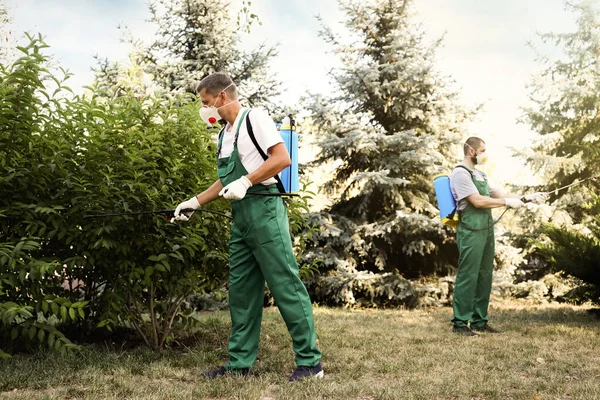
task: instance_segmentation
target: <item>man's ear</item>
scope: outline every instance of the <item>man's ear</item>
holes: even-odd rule
[[[229,96],[225,91],[221,91],[219,95],[220,95],[221,99],[223,102],[224,103],[228,101],[229,99],[230,101]]]

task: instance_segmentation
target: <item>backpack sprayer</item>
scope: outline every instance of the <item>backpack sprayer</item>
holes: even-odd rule
[[[434,176],[434,188],[440,211],[440,218],[443,224],[456,229],[459,222],[459,214],[456,209],[457,205],[451,191],[450,184],[450,177],[446,174]],[[583,183],[589,180],[593,180],[599,177],[589,177],[582,180],[577,180],[570,184],[558,188],[548,192],[541,192],[547,194],[554,193],[556,194],[560,191]],[[506,209],[493,223],[497,223],[508,209]],[[531,202],[530,200],[526,200],[524,196],[520,199],[525,203]]]

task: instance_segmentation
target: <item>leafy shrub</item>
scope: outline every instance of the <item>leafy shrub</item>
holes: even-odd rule
[[[86,302],[72,302],[67,298],[59,296],[64,293],[56,277],[56,273],[62,267],[57,263],[49,263],[31,258],[28,253],[39,249],[39,243],[33,240],[23,239],[15,245],[8,243],[0,243],[0,325],[1,329],[0,334],[3,338],[3,343],[12,343],[12,350],[20,350],[41,347],[58,350],[63,352],[77,348],[58,328],[62,325],[75,322],[86,317],[84,310]],[[16,343],[20,344],[14,348]]]
[[[538,242],[538,252],[541,256],[546,258],[554,272],[563,272],[573,277],[577,278],[582,281],[582,286],[586,286],[594,288],[591,293],[587,290],[580,291],[581,296],[598,303],[600,299],[600,241],[598,237],[592,234],[580,232],[562,227],[550,225],[544,225],[543,232],[548,239],[544,242]],[[571,296],[567,295],[566,297],[573,297],[574,291]],[[577,301],[576,297],[573,300]]]
[[[116,324],[131,326],[153,348],[162,349],[174,329],[182,328],[193,321],[181,307],[184,298],[190,294],[220,287],[226,276],[228,223],[218,216],[198,212],[188,224],[172,224],[161,217],[124,215],[102,218],[84,218],[90,214],[128,212],[171,208],[216,180],[214,140],[199,118],[197,105],[191,96],[169,98],[137,97],[129,92],[117,98],[108,98],[92,88],[86,96],[66,96],[68,72],[59,79],[48,70],[48,58],[41,53],[46,46],[41,38],[30,37],[30,45],[18,48],[23,55],[12,66],[0,67],[0,190],[0,230],[5,258],[0,265],[2,274],[15,274],[23,279],[6,278],[0,298],[4,315],[1,326],[4,333],[27,320],[39,331],[41,322],[33,314],[39,310],[48,317],[53,311],[52,304],[60,305],[60,322],[76,325],[80,335],[102,326],[109,329]],[[218,202],[210,208],[222,211],[227,207],[226,202]],[[20,304],[17,293],[24,293]]]

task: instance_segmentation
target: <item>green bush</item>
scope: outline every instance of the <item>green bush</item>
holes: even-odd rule
[[[565,297],[577,301],[585,299],[600,303],[600,239],[596,236],[551,225],[545,225],[542,230],[548,241],[538,242],[537,252],[549,262],[553,272],[563,272],[582,281],[582,289],[566,295]],[[589,287],[593,288],[590,294]]]
[[[63,204],[47,207],[53,198],[60,196],[61,186],[54,184],[65,175],[61,164],[54,161],[71,153],[67,140],[53,140],[59,132],[57,118],[65,102],[57,96],[60,90],[55,91],[54,95],[49,95],[42,80],[51,80],[56,87],[62,82],[48,74],[47,59],[39,53],[45,46],[41,40],[30,37],[32,43],[27,47],[18,47],[22,55],[10,66],[0,65],[0,194],[0,307],[0,324],[3,347],[13,350],[40,346],[64,351],[75,347],[58,329],[62,325],[74,323],[85,317],[85,302],[76,300],[61,288],[63,267],[59,259],[53,256],[45,257],[44,253],[51,240],[59,236],[62,224],[57,212],[64,210]]]
[[[198,212],[188,224],[172,224],[160,216],[143,215],[85,218],[88,214],[127,212],[170,208],[211,184],[216,178],[214,141],[199,118],[198,107],[193,97],[160,98],[140,97],[128,92],[117,98],[107,98],[93,88],[84,96],[66,96],[68,73],[59,79],[48,70],[48,58],[41,53],[46,46],[40,38],[29,37],[32,43],[19,49],[23,55],[13,65],[0,68],[0,233],[3,242],[0,274],[24,277],[18,281],[3,278],[0,296],[3,312],[38,321],[32,311],[53,312],[52,304],[57,304],[64,329],[84,335],[94,329],[122,324],[133,327],[150,347],[161,350],[174,330],[190,323],[189,312],[181,309],[182,300],[190,294],[219,288],[226,277],[228,224],[222,217]],[[23,321],[3,317],[2,332],[23,325]],[[222,211],[228,206],[225,202],[217,202],[210,208]],[[67,311],[67,318],[62,318],[63,306]]]
[[[591,216],[585,220],[585,224],[575,225],[570,227],[545,224],[542,228],[543,238],[532,241],[536,247],[536,252],[548,262],[552,271],[564,273],[581,281],[581,287],[561,297],[576,301],[590,300],[600,304],[600,196],[593,195],[589,202],[582,203],[582,207]]]
[[[318,268],[319,260],[308,260],[306,256],[308,247],[313,243],[319,230],[318,225],[307,217],[310,215],[309,202],[314,199],[315,193],[307,189],[313,183],[309,181],[301,181],[300,196],[291,198],[286,201],[288,212],[289,223],[295,254],[299,264],[299,274],[302,279],[306,281],[313,277],[314,275],[319,273]]]
[[[8,243],[0,244],[0,318],[1,335],[4,343],[12,344],[6,347],[12,350],[20,350],[41,347],[63,351],[78,348],[56,328],[67,323],[73,323],[85,317],[84,309],[86,302],[72,302],[65,298],[51,293],[60,293],[60,283],[56,278],[61,267],[57,262],[48,262],[32,259],[28,254],[39,249],[39,242],[23,238],[15,245]],[[17,343],[21,345],[15,347]]]

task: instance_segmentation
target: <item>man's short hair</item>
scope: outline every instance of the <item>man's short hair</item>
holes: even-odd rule
[[[201,80],[196,89],[196,92],[199,94],[203,88],[206,92],[214,97],[218,96],[220,92],[227,88],[225,91],[230,98],[235,100],[238,97],[237,88],[230,77],[226,74],[222,72],[217,72],[207,76]]]
[[[476,151],[478,150],[481,145],[486,143],[480,138],[476,137],[469,137],[463,146],[464,155],[468,155],[469,149],[472,148]]]

